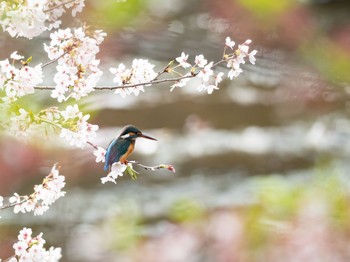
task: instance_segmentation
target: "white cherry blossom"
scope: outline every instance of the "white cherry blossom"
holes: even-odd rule
[[[127,68],[123,63],[119,63],[118,67],[112,67],[108,70],[114,75],[113,82],[116,83],[120,88],[115,89],[115,94],[120,94],[123,98],[131,94],[138,96],[140,92],[144,92],[144,86],[156,78],[157,74],[154,70],[154,65],[147,60],[143,59],[134,59],[132,62],[131,68]],[[136,86],[122,88],[123,85],[134,85]]]
[[[230,48],[233,49],[233,48],[235,44],[235,42],[230,39],[232,38],[228,37],[225,39],[225,45]]]
[[[96,150],[95,149],[93,153],[96,157],[96,161],[97,163],[100,162],[105,162],[105,158],[106,150],[104,148],[100,147],[99,146]]]
[[[204,82],[208,82],[209,81],[209,77],[213,75],[213,73],[214,73],[212,69],[213,63],[214,62],[211,62],[205,66],[198,74],[197,77],[202,78]]]
[[[186,69],[186,68],[191,67],[191,64],[187,62],[188,56],[190,55],[183,53],[185,52],[182,52],[180,57],[177,57],[176,60],[179,64],[182,67]]]
[[[201,55],[197,55],[195,58],[195,63],[198,67],[203,68],[207,63],[207,61],[202,54]]]
[[[41,215],[48,210],[50,205],[51,205],[58,199],[64,196],[66,192],[62,191],[62,190],[65,185],[65,176],[60,175],[56,165],[54,165],[49,175],[44,178],[42,184],[34,186],[34,191],[31,195],[19,196],[16,192],[11,198],[10,196],[9,202],[14,205],[14,213],[19,213],[34,212],[34,215]],[[24,230],[20,237],[24,237],[31,234],[28,232],[24,233]]]
[[[116,179],[120,176],[123,176],[123,173],[126,169],[128,164],[129,165],[131,166],[131,163],[129,163],[126,165],[119,162],[116,163],[113,163],[111,167],[111,171],[109,172],[107,176],[101,178],[101,183],[104,184],[107,182],[111,182],[116,183]]]
[[[52,28],[56,28],[62,23],[59,19],[66,11],[66,9],[71,9],[72,16],[75,16],[77,12],[81,12],[84,5],[84,0],[67,1],[67,3],[63,4],[57,1],[47,0],[28,0],[26,1],[21,1],[20,4],[14,4],[13,1],[2,1],[0,4],[0,13],[2,16],[0,20],[0,24],[5,32],[6,31],[13,37],[24,37],[31,39],[39,35],[46,30],[51,30]]]
[[[50,34],[51,41],[49,45],[44,44],[44,49],[51,60],[58,60],[57,71],[54,77],[55,86],[55,90],[53,90],[51,96],[60,102],[65,101],[71,98],[78,100],[92,92],[97,84],[103,73],[99,68],[100,61],[96,59],[96,55],[99,51],[99,46],[106,34],[99,30],[93,32],[85,31],[83,27],[72,30],[70,28],[63,30],[62,29]]]
[[[62,256],[61,253],[61,248],[57,248],[51,247],[47,250],[44,246],[46,242],[43,238],[43,233],[41,233],[35,237],[32,237],[32,229],[24,227],[19,233],[18,237],[18,241],[13,246],[14,251],[16,255],[8,261],[15,261],[26,262],[24,261],[33,262],[56,262],[60,260]]]

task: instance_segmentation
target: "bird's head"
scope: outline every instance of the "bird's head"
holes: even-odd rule
[[[121,133],[119,137],[125,139],[131,140],[135,140],[137,138],[142,137],[148,139],[157,141],[158,140],[154,138],[143,134],[139,129],[134,126],[130,125],[129,125],[125,127],[124,128]]]

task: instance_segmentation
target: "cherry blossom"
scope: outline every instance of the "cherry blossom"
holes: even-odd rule
[[[93,141],[96,136],[96,132],[99,128],[99,126],[88,123],[87,120],[89,120],[90,116],[89,114],[83,115],[79,110],[78,105],[74,104],[76,105],[71,106],[67,106],[65,111],[61,111],[60,113],[63,118],[62,129],[59,137],[64,138],[68,141],[70,145],[74,145],[78,147],[84,148],[87,142]]]
[[[58,199],[64,196],[66,192],[62,191],[62,190],[65,185],[65,176],[60,175],[56,165],[54,165],[49,175],[44,178],[42,184],[34,186],[34,194],[23,196],[19,196],[16,192],[11,198],[10,196],[9,202],[14,205],[14,213],[24,213],[34,211],[34,215],[41,215],[48,210],[50,205],[51,205]],[[24,233],[20,235],[23,237],[26,235]]]
[[[235,77],[237,77],[244,71],[240,68],[235,69],[233,68],[229,71],[228,76],[230,80],[231,78],[231,80]]]
[[[0,11],[1,17],[0,24],[5,32],[6,31],[13,37],[24,37],[31,39],[39,35],[43,32],[59,26],[61,22],[59,19],[70,7],[72,16],[75,16],[77,12],[81,12],[84,5],[84,0],[69,1],[63,5],[60,1],[50,0],[44,0],[40,1],[36,0],[27,0],[19,3],[12,1],[2,1],[0,4]]]
[[[96,156],[96,160],[97,164],[99,162],[105,162],[105,158],[106,150],[104,148],[100,147],[99,147],[92,153]]]
[[[18,55],[16,50],[15,52],[13,52],[10,56],[11,59],[18,60],[24,59],[24,56]]]
[[[222,76],[225,74],[223,72],[219,72],[215,77],[215,86],[219,86],[218,85],[222,80]]]
[[[58,64],[56,68],[57,72],[54,77],[55,86],[55,90],[52,91],[51,96],[60,102],[65,101],[71,97],[78,100],[86,96],[93,91],[103,72],[98,68],[100,61],[96,59],[96,55],[99,51],[99,45],[103,40],[106,34],[100,30],[98,30],[91,32],[82,28],[77,28],[73,30],[69,29],[62,30],[62,29],[50,34],[51,41],[49,45],[44,44],[44,49],[51,60],[57,60]]]
[[[119,88],[117,89],[116,89],[114,93],[116,94],[120,94],[122,98],[124,98],[132,93],[130,92],[129,88]]]
[[[250,54],[249,52],[249,59],[250,63],[254,65],[256,60],[255,55],[257,54],[257,50],[253,50]]]
[[[211,62],[205,66],[198,74],[197,77],[204,79],[202,80],[206,82],[210,81],[209,80],[209,77],[213,75],[213,69],[212,71],[213,62]]]
[[[61,111],[60,114],[63,116],[64,120],[74,119],[76,117],[82,117],[82,113],[80,112],[77,104],[72,105],[74,106],[69,105],[67,106],[65,111]]]
[[[15,67],[14,63],[9,63],[11,62],[7,59],[0,61],[0,90],[5,90],[6,95],[3,99],[3,101],[9,100],[14,101],[19,97],[29,94],[34,93],[34,87],[39,84],[43,82],[43,74],[41,64],[34,67],[30,67],[25,62],[24,65],[21,63],[20,69]],[[15,61],[22,59],[23,57],[17,54],[17,52],[13,52],[10,57]]]
[[[245,64],[245,59],[247,56],[251,64],[255,64],[256,59],[255,58],[256,53],[257,55],[257,50],[253,50],[252,52],[248,53],[249,51],[249,45],[253,42],[249,39],[242,44],[238,45],[238,48],[231,54],[226,54],[225,53],[224,58],[227,62],[227,67],[230,68],[228,75],[228,78],[232,80],[234,78],[239,76],[243,71],[240,66],[241,64]],[[230,42],[230,38],[229,41],[226,37],[226,42]]]
[[[228,37],[227,37],[225,41],[225,45],[230,48],[233,49],[233,48],[235,44],[235,42],[230,39],[232,38]]]
[[[128,165],[131,169],[132,167],[131,163],[129,163],[126,165],[119,162],[112,164],[111,170],[108,174],[107,176],[101,178],[102,185],[103,184],[105,184],[107,182],[111,182],[116,183],[116,179],[120,176],[123,176],[123,172],[127,169]]]
[[[197,55],[195,58],[195,63],[198,67],[203,68],[207,63],[207,61],[202,54],[201,55]]]
[[[182,67],[186,69],[186,68],[191,67],[191,64],[187,62],[188,56],[189,56],[187,53],[187,55],[183,52],[182,52],[180,57],[177,57],[176,60],[179,64]]]
[[[117,68],[113,68],[113,67],[109,69],[112,74],[114,75],[113,82],[120,86],[128,82],[128,79],[131,73],[131,69],[127,69],[125,65],[122,63],[120,63]]]
[[[10,122],[9,133],[10,134],[17,136],[17,137],[28,136],[28,129],[30,125],[31,121],[31,120],[30,116],[28,112],[22,108],[20,108],[18,112],[19,114],[16,115],[10,118]]]
[[[16,255],[8,261],[20,261],[43,262],[55,262],[60,260],[62,256],[61,253],[61,248],[50,247],[48,251],[44,246],[46,242],[43,238],[43,233],[41,233],[35,237],[32,237],[32,229],[24,227],[19,233],[18,237],[18,241],[13,246],[14,251]]]
[[[170,86],[171,87],[170,92],[172,92],[174,88],[181,88],[187,85],[187,84],[191,79],[188,77],[191,76],[190,73],[187,74],[183,76],[187,78],[185,78],[181,79],[175,82],[176,83]]]
[[[133,87],[120,88],[116,89],[115,94],[120,94],[123,98],[131,94],[138,96],[140,92],[144,92],[144,86],[151,82],[155,79],[157,75],[154,69],[154,65],[147,60],[143,59],[133,59],[131,68],[127,68],[123,63],[119,64],[118,67],[112,67],[108,70],[114,75],[113,82],[119,86],[126,85],[136,85]]]
[[[219,89],[216,85],[207,83],[208,82],[205,82],[203,83],[197,87],[197,90],[200,91],[198,92],[207,91],[208,94],[212,94],[214,90],[218,90]]]

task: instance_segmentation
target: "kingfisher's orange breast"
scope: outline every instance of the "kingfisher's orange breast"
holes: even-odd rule
[[[126,152],[126,153],[121,156],[119,161],[121,162],[119,163],[125,163],[127,159],[128,156],[131,155],[132,151],[133,152],[135,145],[135,141],[132,141]]]

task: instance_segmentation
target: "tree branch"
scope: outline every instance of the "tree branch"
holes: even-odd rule
[[[49,61],[41,66],[41,68],[43,68],[55,62],[61,58],[66,54],[69,52],[67,51],[65,52],[61,55],[55,59],[54,59],[50,61]]]
[[[113,90],[127,88],[131,88],[141,86],[156,84],[168,82],[174,82],[179,81],[183,79],[195,77],[195,75],[186,75],[188,76],[183,76],[175,78],[159,79],[160,80],[155,79],[148,82],[146,82],[135,84],[128,84],[121,86],[98,86],[94,87],[94,90],[98,91],[105,90]],[[53,86],[37,86],[33,88],[37,90],[53,90],[56,88]]]
[[[19,205],[27,201],[28,201],[28,199],[24,199],[18,203],[9,203],[0,207],[0,210],[2,210],[13,207],[17,205]]]
[[[154,171],[162,169],[164,169],[164,168],[170,171],[175,172],[175,168],[171,165],[159,164],[161,165],[153,166],[148,166],[138,163],[140,162],[134,161],[127,161],[130,163],[135,164],[145,169],[146,170]]]
[[[98,150],[98,146],[89,141],[87,141],[87,144],[91,145],[94,149]]]

